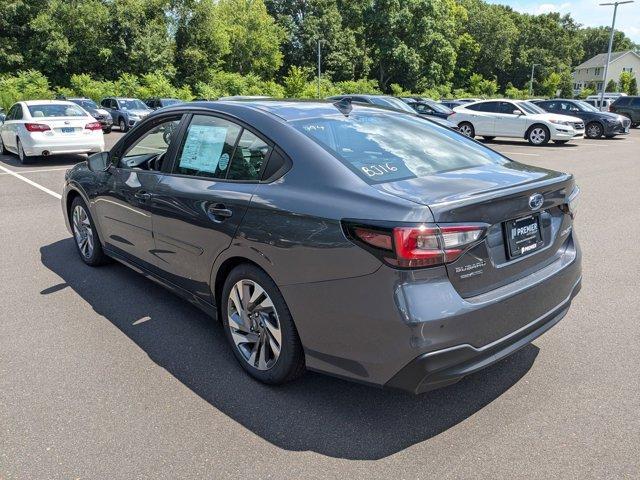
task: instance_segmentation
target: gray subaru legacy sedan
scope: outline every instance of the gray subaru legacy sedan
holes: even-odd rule
[[[167,107],[147,116],[108,152],[97,154],[67,172],[62,204],[69,231],[73,234],[80,258],[93,267],[114,259],[128,265],[220,319],[232,351],[244,370],[260,381],[276,385],[294,379],[308,369],[366,383],[420,393],[452,383],[517,351],[555,325],[566,313],[581,283],[581,255],[573,228],[578,190],[571,175],[517,163],[454,131],[414,115],[348,102],[258,101],[197,102]]]

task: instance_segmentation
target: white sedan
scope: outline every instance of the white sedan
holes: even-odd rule
[[[53,100],[33,100],[15,103],[10,109],[4,121],[0,126],[0,154],[12,152],[18,155],[21,163],[28,163],[32,157],[59,154],[71,154],[104,152],[105,144],[101,125],[87,112],[79,106],[71,102]]]
[[[584,123],[580,118],[557,114],[548,113],[536,105],[528,101],[508,100],[485,100],[462,105],[454,108],[454,113],[448,119],[458,125],[459,131],[470,137],[481,136],[488,140],[498,137],[524,138],[534,145],[543,145],[552,140],[556,143],[565,143],[576,137],[582,137],[584,133]]]

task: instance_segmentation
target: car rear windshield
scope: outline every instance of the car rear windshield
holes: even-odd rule
[[[88,99],[80,99],[76,100],[69,100],[77,104],[86,109],[97,109],[99,108],[96,103],[92,100]]]
[[[71,117],[86,116],[86,113],[80,108],[75,105],[57,104],[36,104],[27,106],[32,117],[36,118],[43,117]]]
[[[490,164],[504,164],[510,162],[506,158],[476,142],[456,132],[416,117],[396,113],[353,112],[348,116],[337,115],[304,119],[291,122],[294,127],[318,143],[370,184],[383,183],[435,174],[441,172]]]

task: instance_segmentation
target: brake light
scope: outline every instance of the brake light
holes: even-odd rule
[[[51,130],[51,129],[48,125],[44,124],[36,123],[25,123],[24,125],[27,131],[32,132],[42,132]]]
[[[403,268],[417,268],[441,265],[455,261],[468,248],[483,238],[488,227],[484,225],[474,225],[426,224],[418,226],[380,227],[368,227],[361,225],[353,226],[347,223],[346,229],[350,238],[386,262],[391,265]]]
[[[92,130],[101,130],[102,128],[100,123],[98,122],[90,122],[92,123],[88,123],[85,127],[85,129]]]

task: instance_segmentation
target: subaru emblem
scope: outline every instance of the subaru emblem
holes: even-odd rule
[[[544,203],[544,199],[543,195],[539,193],[535,193],[529,197],[529,206],[533,211],[537,210],[542,207],[543,203]]]

